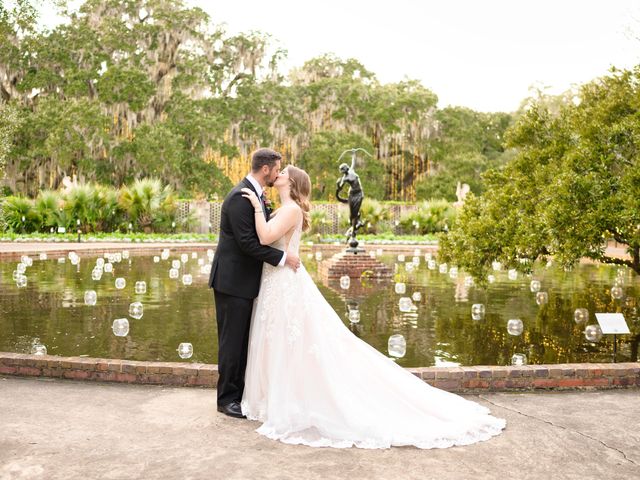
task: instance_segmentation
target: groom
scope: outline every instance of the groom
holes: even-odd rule
[[[282,156],[274,150],[262,148],[252,153],[252,172],[230,191],[222,204],[219,240],[210,275],[209,287],[214,289],[219,345],[218,365],[219,377],[217,388],[217,410],[229,416],[243,418],[240,403],[243,394],[245,370],[247,361],[249,332],[254,299],[258,296],[262,271],[263,262],[282,267],[286,265],[295,270],[301,265],[297,254],[286,252],[260,244],[255,225],[255,215],[265,215],[268,221],[268,213],[263,193],[265,186],[272,187],[280,170]],[[262,210],[257,210],[242,195],[241,188],[251,188],[262,201]]]

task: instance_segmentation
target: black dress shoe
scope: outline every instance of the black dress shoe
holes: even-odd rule
[[[242,414],[241,406],[236,400],[224,406],[218,406],[217,409],[219,412],[223,413],[228,416],[236,418],[246,418],[246,416]]]

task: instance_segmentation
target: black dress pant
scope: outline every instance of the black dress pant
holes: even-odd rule
[[[219,378],[217,386],[217,405],[224,406],[235,401],[240,402],[242,398],[244,387],[245,371],[247,362],[248,346],[251,318],[254,300],[232,296],[214,290],[218,333],[218,360]]]

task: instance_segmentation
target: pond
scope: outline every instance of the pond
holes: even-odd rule
[[[510,365],[514,354],[523,354],[528,363],[612,362],[613,338],[605,334],[599,341],[589,341],[585,336],[585,326],[597,324],[594,312],[619,312],[624,314],[632,334],[618,337],[618,361],[637,361],[640,338],[639,304],[640,278],[628,269],[602,265],[579,265],[569,272],[546,266],[536,268],[532,277],[520,275],[513,280],[506,271],[494,271],[495,281],[484,289],[476,286],[460,271],[455,275],[432,264],[430,270],[424,256],[416,267],[407,271],[410,255],[401,263],[396,256],[384,252],[379,258],[397,271],[395,278],[379,285],[367,279],[351,280],[348,290],[337,285],[323,285],[318,278],[316,256],[303,254],[304,263],[326,298],[353,333],[385,354],[391,355],[401,366]],[[112,259],[113,272],[104,271],[98,281],[91,276],[99,257],[82,255],[77,266],[68,258],[32,259],[32,266],[26,267],[27,286],[18,287],[13,277],[19,261],[0,261],[0,351],[30,353],[36,344],[44,345],[50,355],[84,356],[157,361],[182,361],[177,350],[180,343],[192,343],[194,352],[189,361],[217,363],[217,345],[215,311],[212,292],[207,286],[209,258],[206,251],[173,252],[164,260],[159,249],[156,256],[132,256]],[[127,318],[130,329],[117,336],[112,328],[114,319]],[[130,316],[129,307],[132,302],[140,302],[144,309],[140,318]],[[88,289],[96,292],[95,305],[85,305],[85,293]],[[575,309],[588,309],[585,321],[575,321]],[[539,281],[544,296],[531,292],[531,280]],[[483,304],[485,313],[480,309],[474,321],[472,311],[473,304]],[[145,293],[135,293],[135,283],[145,281]],[[178,266],[177,279],[168,276],[173,262]],[[396,281],[405,283],[405,293],[396,293]],[[116,278],[124,278],[127,284],[121,289],[116,288]],[[191,274],[192,284],[185,285],[182,280],[185,274]]]

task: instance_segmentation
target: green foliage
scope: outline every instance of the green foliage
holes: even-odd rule
[[[359,233],[366,234],[376,234],[382,231],[389,230],[390,211],[387,205],[369,198],[365,198],[360,209],[360,215],[363,226]]]
[[[315,209],[310,211],[310,228],[307,233],[309,235],[316,235],[321,233],[327,221],[327,216],[325,211],[319,209]]]
[[[93,226],[95,231],[100,232],[113,232],[124,223],[124,219],[125,213],[119,203],[119,191],[111,187],[100,185],[96,185],[92,208],[94,214],[95,222]]]
[[[515,158],[502,169],[490,171],[485,176],[487,191],[481,196],[468,199],[453,231],[442,239],[442,255],[445,260],[453,261],[479,279],[484,279],[493,260],[497,260],[507,267],[527,271],[534,260],[552,255],[560,265],[569,266],[583,257],[605,262],[626,265],[640,272],[640,66],[632,70],[616,71],[581,88],[577,102],[567,102],[555,114],[542,105],[533,105],[507,134],[508,146],[519,149]],[[615,259],[604,255],[604,243],[609,237],[627,246],[632,260]]]
[[[130,222],[134,224],[136,230],[140,229],[146,233],[150,233],[156,227],[166,230],[175,219],[176,205],[174,194],[170,186],[163,187],[159,179],[151,178],[133,181],[135,182],[128,187],[122,188],[120,196],[119,203],[128,216]]]
[[[422,235],[443,232],[449,229],[455,222],[457,210],[446,200],[433,200],[422,202],[417,205],[417,209],[404,214],[401,218],[399,226],[402,232],[406,234],[418,234]]]
[[[74,231],[78,228],[90,229],[94,230],[97,220],[95,216],[96,212],[93,208],[97,194],[95,187],[89,184],[82,184],[74,187],[65,195],[64,210],[67,222],[65,226],[69,231]]]
[[[52,191],[42,191],[35,200],[34,207],[41,220],[41,229],[48,230],[52,228],[56,228],[61,225],[62,214],[61,213],[63,203],[61,197],[58,192]]]
[[[6,103],[0,102],[0,181],[4,178],[4,173],[7,158],[13,147],[13,138],[17,129],[20,127],[21,119],[18,109],[14,103]]]
[[[118,104],[125,104],[134,111],[139,111],[148,103],[155,91],[154,85],[148,78],[147,73],[140,70],[124,66],[115,65],[107,69],[96,82],[96,89],[99,96],[107,105]]]
[[[114,242],[136,242],[136,243],[149,241],[156,242],[176,241],[199,242],[216,243],[218,238],[217,234],[177,233],[155,233],[147,234],[139,232],[94,232],[83,238],[83,241],[92,242],[96,240]],[[38,241],[52,241],[73,242],[77,241],[77,233],[54,234],[48,233],[24,233],[4,232],[2,235],[2,240],[18,241],[25,241],[29,240]]]
[[[224,196],[246,165],[251,150],[260,144],[282,150],[286,160],[309,169],[317,201],[333,199],[338,174],[336,160],[344,149],[361,146],[375,155],[357,167],[367,198],[408,201],[430,198],[453,198],[457,181],[469,183],[476,194],[483,190],[477,175],[502,159],[502,134],[511,117],[503,114],[482,114],[463,109],[436,110],[437,96],[414,79],[382,85],[360,61],[325,55],[310,60],[285,79],[278,71],[278,64],[286,52],[270,45],[268,35],[257,32],[230,36],[201,10],[181,0],[86,0],[74,12],[61,0],[60,14],[66,21],[49,31],[37,28],[36,10],[30,0],[18,0],[12,9],[0,7],[0,69],[6,73],[0,109],[14,108],[17,114],[0,118],[0,170],[6,157],[6,189],[35,197],[41,189],[56,190],[64,177],[74,175],[83,181],[120,186],[151,175],[162,179],[181,195],[192,197]]]
[[[440,125],[440,135],[431,143],[433,170],[430,175],[424,177],[417,185],[417,199],[443,198],[456,201],[456,189],[458,182],[469,184],[471,192],[477,195],[483,191],[482,173],[487,170],[504,164],[513,156],[514,152],[506,150],[503,145],[505,132],[513,120],[511,115],[503,113],[483,113],[460,107],[448,107],[437,112],[436,117]]]
[[[177,198],[170,186],[163,186],[158,179],[141,179],[119,189],[107,186],[88,184],[74,185],[64,192],[50,191],[42,191],[34,201],[21,197],[7,197],[3,200],[0,215],[0,222],[4,230],[15,233],[48,232],[53,228],[64,227],[70,232],[75,232],[79,228],[84,233],[127,231],[130,222],[134,231],[155,232],[168,232],[187,228],[192,220],[188,217],[184,224],[173,226],[176,221],[177,205]]]
[[[371,141],[359,134],[328,131],[316,133],[311,139],[310,146],[302,154],[299,164],[300,168],[305,169],[312,179],[312,196],[315,201],[335,200],[336,182],[341,176],[338,166],[337,160],[345,150],[358,147],[363,148],[370,153],[374,151]],[[384,195],[385,185],[380,181],[384,176],[384,167],[379,160],[365,156],[362,168],[356,167],[366,197],[381,199]],[[346,189],[341,196],[346,197]],[[350,163],[350,158],[346,158],[347,163]]]
[[[228,107],[233,98],[220,99],[255,78],[264,56],[266,37],[256,34],[226,37],[221,29],[210,24],[208,16],[201,9],[188,7],[182,0],[136,0],[125,2],[109,0],[86,0],[75,13],[66,9],[66,2],[61,2],[61,15],[68,20],[50,31],[36,29],[36,11],[30,1],[18,1],[12,11],[0,7],[0,69],[7,74],[0,105],[3,115],[0,124],[0,161],[7,157],[7,185],[10,190],[36,196],[39,189],[57,189],[64,177],[75,175],[85,181],[95,181],[118,186],[144,176],[160,175],[177,190],[191,195],[224,193],[232,184],[205,154],[229,147],[222,137],[237,113]],[[7,100],[19,105],[21,122],[5,113]]]
[[[34,207],[32,200],[23,197],[9,196],[4,199],[2,203],[2,211],[3,223],[6,228],[12,231],[22,233],[33,231],[39,229],[41,219]]]

